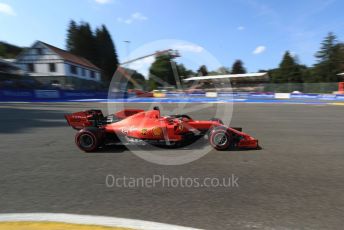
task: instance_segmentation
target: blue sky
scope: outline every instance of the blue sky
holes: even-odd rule
[[[221,0],[216,1],[204,0],[172,0],[168,1],[146,0],[62,0],[56,1],[38,0],[0,0],[0,40],[22,46],[29,46],[36,40],[40,40],[62,48],[65,47],[66,28],[70,19],[89,22],[93,28],[102,24],[106,25],[111,33],[121,61],[128,55],[124,40],[131,40],[129,48],[131,52],[148,43],[163,39],[175,39],[189,42],[184,44],[178,43],[180,49],[193,54],[196,57],[206,51],[215,57],[223,66],[231,66],[235,59],[242,59],[249,72],[276,67],[280,61],[283,53],[288,49],[297,56],[302,64],[312,65],[315,61],[314,54],[319,48],[320,43],[329,31],[333,31],[340,40],[344,40],[344,1],[338,0],[311,0],[295,1]],[[196,68],[196,63],[185,63],[191,68]]]

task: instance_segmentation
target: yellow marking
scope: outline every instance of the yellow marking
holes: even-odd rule
[[[344,103],[340,102],[336,102],[334,103],[330,103],[331,105],[335,105],[344,106]]]
[[[0,222],[0,230],[134,230],[132,229],[127,228],[111,227],[106,227],[95,225],[70,224],[57,222],[42,222],[26,221],[20,222]]]
[[[158,98],[163,98],[167,95],[164,93],[153,93],[153,97]]]
[[[147,130],[148,129],[144,128],[141,130],[141,134],[143,135],[146,135],[147,134]]]

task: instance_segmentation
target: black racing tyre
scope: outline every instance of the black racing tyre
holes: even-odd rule
[[[228,149],[231,145],[233,140],[230,134],[227,130],[220,128],[215,128],[209,132],[209,142],[212,147],[217,150],[224,150]]]
[[[222,120],[217,118],[211,118],[210,121],[216,121],[220,123],[220,124],[224,124]]]
[[[100,130],[96,129],[91,129],[83,128],[85,129],[81,129],[76,135],[75,138],[75,142],[78,147],[82,150],[86,152],[94,152],[98,148],[102,141]]]

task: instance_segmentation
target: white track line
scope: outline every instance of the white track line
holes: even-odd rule
[[[17,221],[31,221],[56,222],[60,222],[74,224],[95,225],[111,227],[116,227],[129,228],[141,230],[162,230],[160,229],[169,230],[198,230],[193,228],[179,226],[175,225],[159,223],[156,222],[139,220],[122,218],[101,216],[87,215],[68,214],[62,213],[13,213],[11,214],[0,214],[0,222]]]

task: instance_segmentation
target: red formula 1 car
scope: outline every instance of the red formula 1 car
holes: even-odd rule
[[[232,148],[241,148],[258,149],[258,140],[241,131],[241,128],[230,128],[223,125],[222,121],[218,119],[204,120],[194,120],[187,115],[181,115],[161,116],[159,108],[156,107],[152,110],[146,111],[138,109],[126,109],[105,117],[100,110],[91,110],[64,115],[68,123],[75,129],[79,130],[75,138],[75,142],[80,149],[87,152],[95,151],[101,146],[118,143],[127,144],[144,144],[148,143],[156,146],[175,147],[185,146],[192,143],[201,137],[207,135],[210,145],[217,150],[224,150]]]

